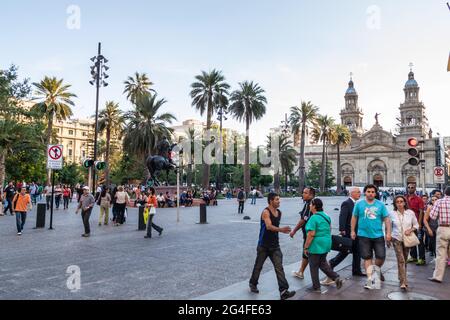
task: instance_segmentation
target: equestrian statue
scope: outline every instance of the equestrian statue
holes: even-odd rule
[[[160,142],[159,140],[157,145],[158,155],[149,156],[146,161],[146,165],[149,171],[150,176],[147,180],[147,185],[155,186],[156,187],[160,186],[160,183],[157,177],[161,171],[165,170],[168,174],[170,170],[176,171],[177,167],[173,161],[172,157],[172,153],[173,149],[178,145],[176,144],[171,145],[169,141],[165,135]]]

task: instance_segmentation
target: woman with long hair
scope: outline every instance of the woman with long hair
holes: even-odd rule
[[[401,195],[394,197],[394,209],[390,214],[393,227],[392,228],[392,242],[396,254],[398,267],[398,276],[400,283],[401,290],[407,290],[408,285],[407,278],[407,260],[410,252],[410,248],[406,246],[404,241],[406,236],[409,236],[419,229],[419,225],[414,212],[408,208],[406,196]]]
[[[149,190],[150,192],[150,196],[149,194],[147,205],[146,205],[149,209],[149,215],[147,223],[147,233],[145,237],[147,239],[151,238],[152,236],[152,228],[156,230],[159,234],[161,237],[163,230],[164,229],[160,227],[153,223],[153,219],[156,213],[156,208],[158,207],[158,203],[155,190],[152,186]]]

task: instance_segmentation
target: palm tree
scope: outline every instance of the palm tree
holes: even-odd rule
[[[133,79],[130,75],[124,83],[125,87],[123,94],[126,94],[128,99],[133,103],[131,104],[136,104],[136,103],[140,96],[146,95],[152,92],[156,92],[150,87],[154,85],[154,83],[150,81],[146,73],[139,74],[141,73],[136,72]]]
[[[342,190],[341,187],[342,182],[341,181],[341,169],[340,146],[348,146],[351,142],[351,133],[348,127],[341,124],[336,124],[338,125],[333,126],[331,136],[331,143],[336,146],[337,150],[337,194],[340,195]]]
[[[165,113],[159,114],[166,101],[165,99],[157,100],[157,94],[151,96],[147,95],[141,96],[137,101],[134,110],[128,112],[125,117],[128,121],[126,126],[123,144],[125,150],[130,154],[135,154],[142,158],[144,162],[149,154],[156,154],[157,150],[157,143],[164,135],[170,140],[173,129],[166,127],[176,121],[176,117],[170,113]],[[148,178],[148,169],[146,169],[147,175]]]
[[[189,129],[185,131],[188,141],[190,141],[190,148],[191,146],[190,154],[191,152],[190,157],[188,165],[187,180],[187,185],[189,189],[192,185],[193,177],[193,170],[195,170],[195,149],[201,146],[201,133],[197,132],[194,128],[189,128]]]
[[[110,174],[110,165],[111,143],[111,137],[113,136],[117,138],[121,137],[124,129],[124,124],[125,120],[122,112],[119,108],[119,104],[112,101],[108,101],[104,110],[102,110],[99,114],[98,126],[100,134],[106,131],[106,141],[105,160],[107,164],[107,167],[105,171],[105,175],[106,185],[110,186],[109,185],[110,181],[109,172]]]
[[[225,81],[225,78],[222,74],[222,72],[214,69],[208,73],[202,70],[202,74],[195,77],[196,81],[191,86],[192,89],[190,93],[192,100],[192,106],[198,110],[202,116],[206,112],[207,116],[206,129],[206,142],[210,142],[210,131],[212,122],[212,118],[215,112],[221,106],[225,107],[228,106],[228,91],[230,87]],[[207,164],[203,164],[203,179],[202,183],[204,189],[209,187],[210,166]]]
[[[32,111],[39,113],[47,118],[47,122],[46,143],[47,145],[51,144],[52,140],[53,123],[55,116],[57,120],[65,120],[73,115],[71,107],[75,105],[72,99],[77,96],[68,90],[72,86],[63,84],[63,79],[58,80],[56,77],[51,78],[46,76],[40,83],[32,83],[36,88],[36,96],[33,100],[41,100],[32,107]],[[50,170],[48,170],[47,179],[48,184],[50,181]]]
[[[280,186],[280,173],[279,166],[277,166],[273,163],[272,163],[267,167],[274,166],[275,170],[273,180],[274,189],[276,193],[281,194],[280,191],[281,187]],[[267,138],[266,143],[267,156],[272,159],[272,141],[276,141],[277,138],[279,142],[279,135],[273,136],[268,135],[270,136],[265,137]]]
[[[315,122],[319,109],[316,105],[315,107],[311,102],[301,102],[301,107],[291,107],[291,114],[289,120],[292,130],[295,135],[300,135],[301,139],[300,147],[299,166],[299,193],[300,195],[305,187],[305,150],[306,138],[308,134],[308,128],[314,126]]]
[[[240,84],[240,89],[233,92],[230,99],[232,103],[229,110],[233,117],[239,121],[245,121],[246,127],[245,153],[244,170],[244,184],[245,192],[250,192],[250,179],[249,156],[250,152],[249,133],[250,126],[253,121],[261,119],[265,115],[267,100],[263,94],[265,91],[256,83],[246,81]]]
[[[327,115],[323,116],[324,115],[319,115],[316,120],[316,124],[312,131],[312,136],[314,143],[323,142],[322,161],[322,168],[320,188],[323,193],[326,187],[326,176],[327,172],[326,153],[326,149],[331,140],[332,136],[332,129],[334,125],[335,120]]]
[[[297,160],[297,153],[292,145],[292,141],[285,135],[283,134],[279,136],[280,159],[280,165],[285,178],[285,187],[287,192],[288,176],[292,172]]]

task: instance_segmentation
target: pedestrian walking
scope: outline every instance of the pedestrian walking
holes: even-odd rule
[[[411,249],[410,253],[411,257],[407,262],[410,263],[416,263],[416,265],[421,266],[426,265],[424,237],[423,222],[424,213],[425,205],[421,197],[417,195],[416,184],[408,184],[408,195],[406,196],[408,208],[414,212],[417,220],[419,224],[419,229],[415,231],[416,235],[419,239],[420,242],[418,246]]]
[[[126,207],[129,203],[129,198],[128,193],[124,191],[124,187],[123,186],[119,186],[117,191],[115,195],[115,202],[117,210],[117,215],[116,219],[115,226],[123,225],[125,221],[125,213]]]
[[[102,226],[102,221],[106,227],[109,223],[109,213],[111,205],[111,196],[109,193],[109,188],[105,186],[99,196],[99,201],[97,202],[100,206],[100,210],[98,226]]]
[[[257,189],[255,188],[253,188],[251,192],[252,199],[251,204],[252,205],[256,205],[257,193]]]
[[[72,196],[72,192],[70,188],[66,185],[65,185],[63,189],[63,209],[66,210],[67,210],[69,205],[69,201]]]
[[[29,193],[31,198],[31,202],[33,205],[37,205],[36,204],[38,192],[38,186],[34,183],[36,182],[32,182],[29,187]]]
[[[324,212],[322,199],[314,198],[310,204],[310,208],[311,216],[306,225],[307,238],[304,244],[304,254],[309,257],[309,264],[311,277],[313,285],[314,286],[308,290],[317,293],[322,293],[321,288],[321,284],[319,278],[319,269],[331,280],[335,283],[337,288],[340,289],[343,282],[340,278],[339,274],[333,271],[326,259],[327,255],[331,250],[332,243],[331,230],[331,218]]]
[[[310,211],[310,206],[311,202],[314,198],[316,193],[315,189],[311,187],[308,187],[303,190],[303,195],[302,197],[304,202],[304,206],[300,213],[300,219],[293,231],[290,234],[290,238],[294,238],[295,234],[301,229],[302,231],[304,242],[306,241],[307,237],[306,228],[306,224],[309,219],[311,214]],[[300,279],[304,279],[304,273],[308,264],[308,257],[303,251],[302,255],[302,259],[299,271],[292,272],[294,276]]]
[[[55,196],[55,200],[56,210],[59,210],[60,205],[63,195],[63,190],[60,184],[59,184],[54,188]]]
[[[407,277],[407,260],[409,255],[410,247],[408,238],[419,228],[419,225],[414,211],[408,209],[407,200],[404,196],[400,195],[394,199],[394,211],[391,212],[390,217],[392,224],[392,242],[397,259],[398,269],[398,276],[400,283],[400,287],[402,290],[406,290],[408,286]]]
[[[89,221],[92,211],[93,208],[95,204],[95,198],[89,192],[89,187],[85,186],[83,189],[83,194],[80,198],[80,200],[79,204],[75,213],[77,214],[81,209],[81,215],[84,227],[85,232],[82,235],[82,237],[90,237],[90,225]]]
[[[384,282],[384,277],[381,270],[386,258],[386,241],[390,242],[392,240],[391,233],[391,223],[388,211],[383,202],[375,198],[378,192],[376,185],[367,185],[364,189],[365,198],[355,204],[351,225],[351,236],[354,241],[359,236],[360,254],[364,262],[367,278],[366,289],[372,289],[372,272],[369,272],[374,263],[373,258],[375,252],[375,265],[380,268],[380,280]],[[386,239],[383,233],[383,223],[385,224],[386,234]]]
[[[24,227],[26,221],[27,211],[32,209],[32,205],[30,195],[25,192],[27,192],[26,187],[22,187],[19,193],[15,195],[12,201],[13,205],[13,211],[16,216],[17,235],[21,237]]]
[[[434,257],[434,261],[436,258],[436,236],[437,230],[439,226],[437,220],[435,220],[431,219],[430,214],[431,214],[431,210],[436,203],[438,199],[436,196],[432,196],[431,201],[431,202],[427,207],[426,212],[424,218],[424,226],[427,231],[429,239],[429,243],[430,255]]]
[[[438,227],[436,235],[437,246],[436,251],[436,260],[434,273],[432,278],[428,279],[433,282],[442,283],[445,273],[446,268],[448,265],[448,261],[450,253],[450,187],[447,187],[445,191],[445,196],[443,199],[437,200],[435,204],[431,210],[430,217],[431,219],[438,220],[439,227]]]
[[[13,203],[13,199],[16,193],[16,189],[13,182],[9,182],[7,186],[5,187],[3,191],[5,199],[6,205],[5,209],[4,210],[4,214],[8,214],[7,213],[9,209],[11,215],[14,215]]]
[[[238,206],[238,214],[243,214],[244,210],[244,206],[246,199],[246,197],[245,192],[243,188],[241,188],[237,196]]]
[[[44,188],[44,194],[45,194],[47,210],[50,210],[50,207],[52,199],[52,186],[50,184],[46,184],[48,185]]]
[[[268,207],[264,209],[261,215],[259,240],[257,248],[257,255],[251,278],[249,282],[250,291],[254,293],[259,293],[258,287],[258,281],[264,264],[267,258],[269,257],[275,269],[279,288],[280,296],[282,300],[289,299],[295,295],[295,291],[289,291],[289,285],[286,279],[283,264],[283,256],[279,242],[279,233],[290,234],[291,228],[287,226],[280,228],[280,224],[282,213],[279,209],[280,205],[280,198],[278,194],[274,193],[270,193],[268,197]]]
[[[149,208],[149,215],[147,223],[147,233],[145,237],[146,239],[150,239],[152,236],[152,229],[155,229],[159,234],[159,236],[161,236],[163,231],[163,228],[153,223],[153,220],[156,213],[156,208],[158,207],[158,203],[155,190],[152,186],[150,189],[150,194],[148,198],[148,202],[146,206]]]
[[[342,237],[351,239],[351,221],[354,207],[355,203],[359,200],[361,196],[361,192],[358,187],[354,187],[349,190],[350,197],[342,203],[340,212],[339,221],[339,230]],[[361,270],[361,258],[359,252],[358,236],[352,243],[352,275],[361,277],[366,276]],[[334,258],[329,261],[330,266],[334,270],[341,262],[345,260],[350,253],[348,251],[344,251],[338,253]],[[320,284],[325,285],[330,285],[334,283],[333,279],[327,278]]]

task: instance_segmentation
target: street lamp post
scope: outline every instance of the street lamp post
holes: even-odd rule
[[[93,80],[89,81],[91,85],[96,86],[96,102],[95,123],[94,146],[94,152],[93,157],[94,162],[97,161],[98,134],[98,117],[99,101],[99,97],[100,87],[105,87],[109,85],[104,80],[110,77],[104,72],[110,70],[106,65],[108,61],[101,53],[101,43],[98,44],[98,55],[90,59],[95,64],[91,68],[91,73]],[[92,190],[95,195],[96,189],[96,175],[95,168],[91,167],[92,173]]]
[[[218,163],[218,167],[216,181],[216,188],[218,192],[221,192],[221,163],[223,162],[223,122],[224,120],[228,120],[226,116],[226,112],[223,105],[220,105],[218,113],[218,118],[217,118],[220,123],[219,136],[219,156],[222,157]]]

